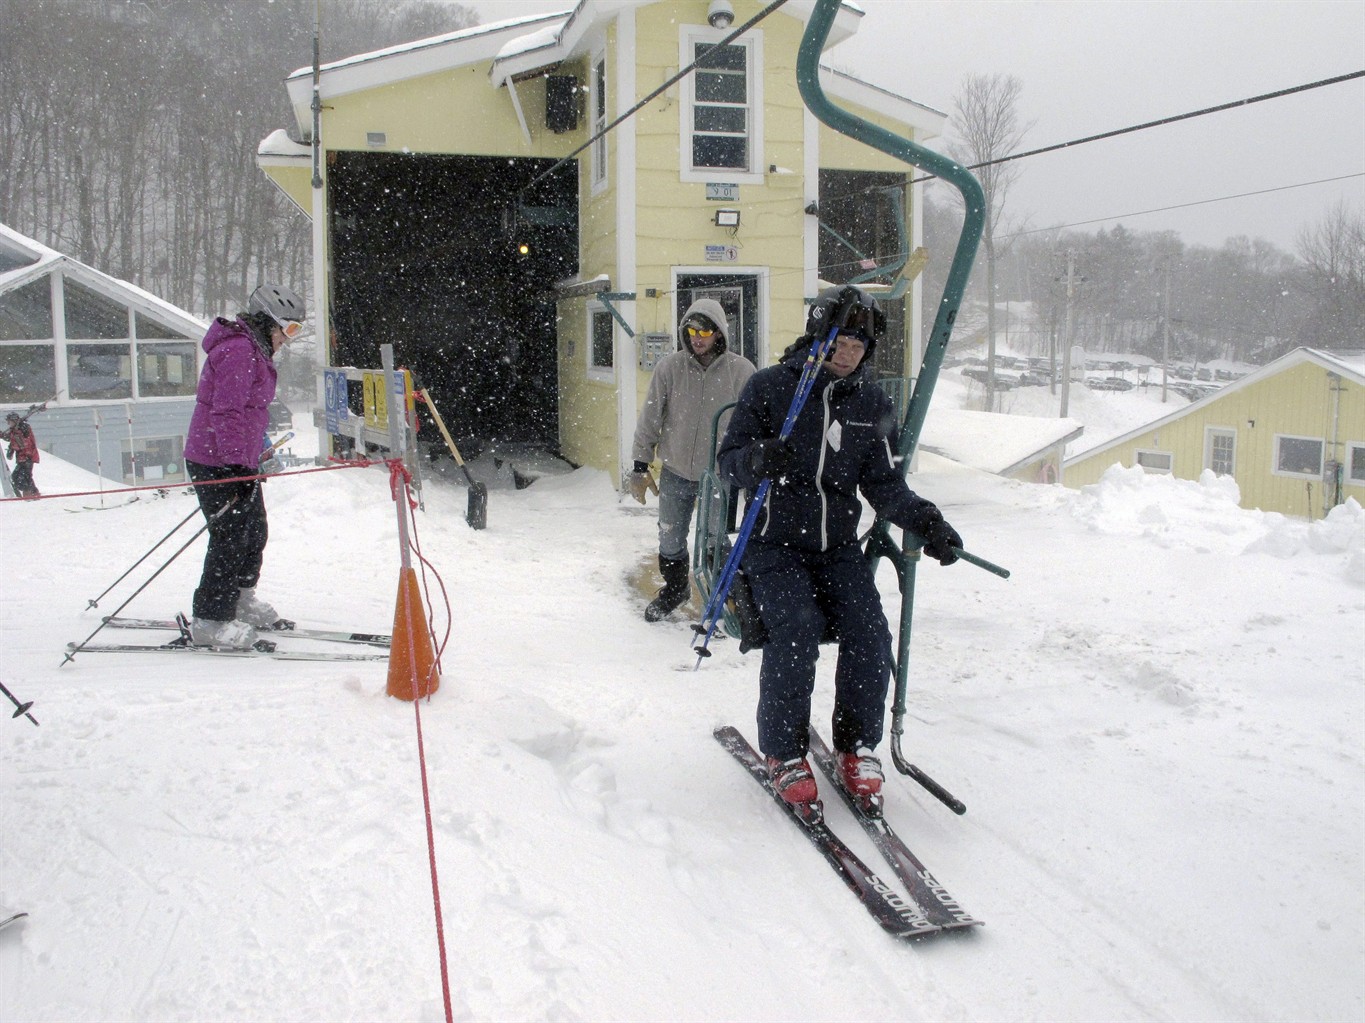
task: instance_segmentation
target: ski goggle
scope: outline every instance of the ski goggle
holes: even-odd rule
[[[286,338],[291,341],[295,339],[302,333],[304,326],[300,321],[287,320],[285,321],[277,321],[277,325]]]
[[[871,344],[877,335],[875,310],[865,306],[858,306],[852,312],[846,325],[840,329],[840,334],[849,334],[857,337],[866,344]]]

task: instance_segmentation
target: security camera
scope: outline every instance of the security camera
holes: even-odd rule
[[[711,0],[707,14],[707,21],[712,28],[723,29],[729,28],[734,19],[734,10],[729,0]]]

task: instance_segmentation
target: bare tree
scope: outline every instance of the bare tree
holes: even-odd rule
[[[1020,171],[1019,164],[994,162],[1017,151],[1030,126],[1020,123],[1017,106],[1023,83],[1013,75],[973,74],[965,77],[953,101],[956,111],[954,140],[949,146],[949,153],[959,162],[974,169],[985,196],[985,221],[982,242],[985,258],[987,305],[987,340],[988,344],[986,409],[992,408],[995,401],[996,272],[997,238],[1004,224],[1007,193]]]
[[[1365,341],[1365,217],[1343,200],[1334,205],[1317,224],[1301,230],[1298,241],[1299,255],[1307,266],[1308,285],[1312,300],[1312,310],[1305,322],[1300,337],[1301,343],[1331,349],[1361,346]]]

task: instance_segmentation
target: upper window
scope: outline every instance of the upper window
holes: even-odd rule
[[[599,54],[593,59],[591,95],[592,112],[591,129],[593,135],[597,136],[592,144],[591,157],[591,179],[593,190],[597,191],[606,185],[607,177],[607,137],[603,132],[607,123],[607,90],[606,59],[605,54]]]
[[[1275,470],[1276,474],[1317,478],[1321,477],[1323,470],[1323,457],[1324,445],[1322,439],[1280,435],[1276,437],[1275,460]]]
[[[66,337],[72,339],[109,340],[130,338],[129,311],[127,307],[68,278],[64,282],[64,290]]]
[[[1227,476],[1235,475],[1235,463],[1236,435],[1234,431],[1224,429],[1210,428],[1206,436],[1206,444],[1205,467],[1212,470],[1216,475]]]
[[[51,286],[48,278],[44,277],[9,291],[0,296],[0,340],[13,340],[18,341],[54,338],[51,299]]]
[[[1136,454],[1136,463],[1143,468],[1145,472],[1159,474],[1170,474],[1173,469],[1173,455],[1169,452],[1146,450],[1139,450]]]
[[[685,180],[746,180],[739,175],[755,175],[762,157],[760,80],[761,36],[757,34],[719,47],[716,42],[724,34],[693,27],[686,35],[682,58],[686,65],[699,60],[703,61],[687,78],[683,117],[681,153]]]

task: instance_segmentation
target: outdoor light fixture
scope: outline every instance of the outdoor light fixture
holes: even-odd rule
[[[712,0],[708,8],[707,17],[708,24],[713,28],[722,29],[729,28],[734,19],[734,10],[728,0]]]
[[[716,226],[724,227],[737,228],[740,223],[740,211],[736,209],[719,209],[715,211],[714,222]]]

